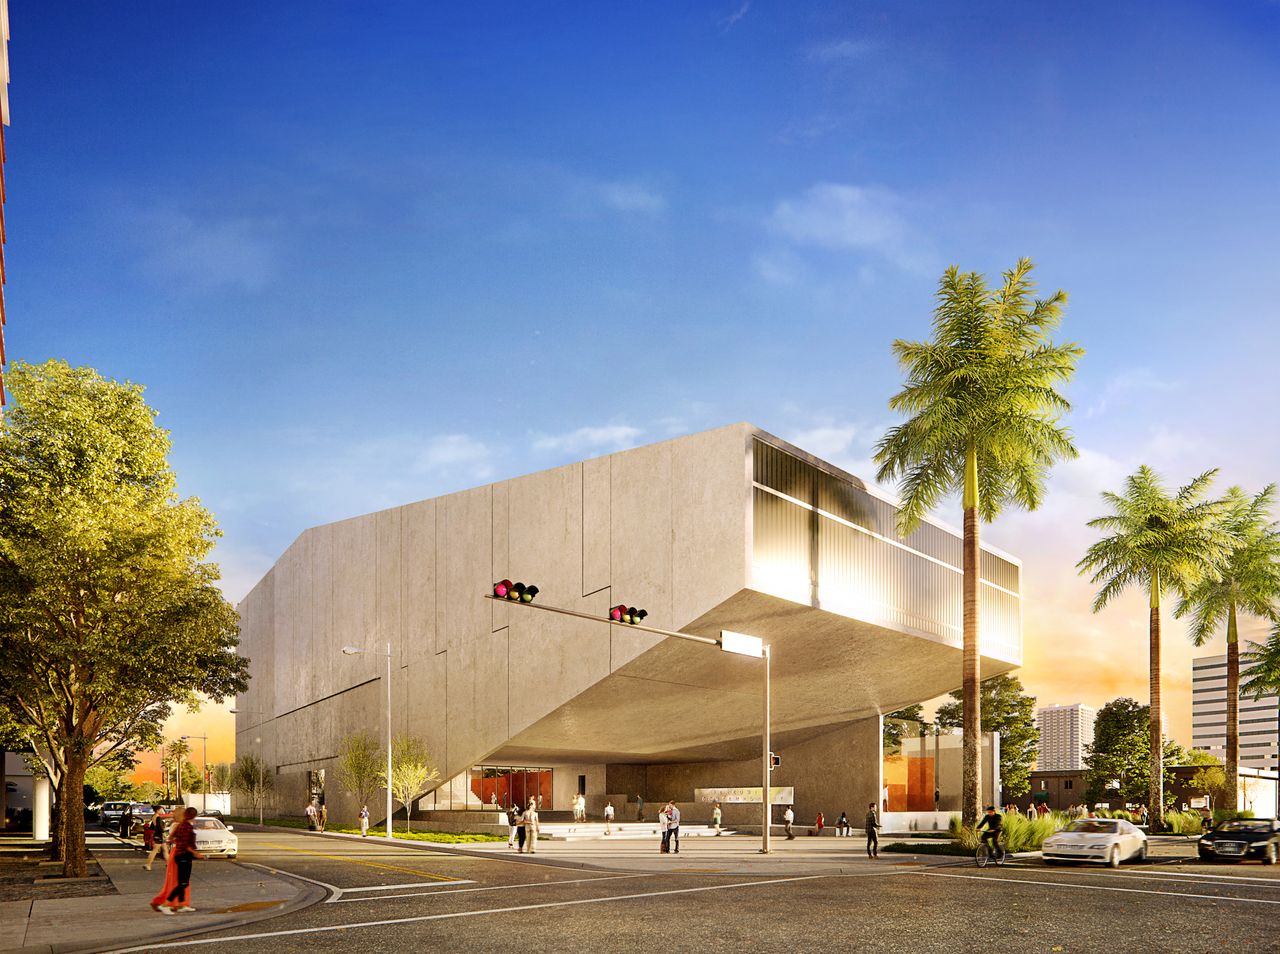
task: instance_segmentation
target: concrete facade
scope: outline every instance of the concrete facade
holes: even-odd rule
[[[271,812],[300,814],[309,796],[309,772],[325,771],[325,798],[338,818],[354,810],[332,776],[340,740],[356,731],[385,732],[385,662],[377,656],[344,656],[343,645],[393,648],[393,731],[420,736],[437,760],[443,783],[420,807],[470,807],[466,775],[475,765],[532,766],[554,770],[553,809],[563,809],[585,775],[589,808],[614,794],[689,801],[694,787],[759,783],[760,661],[605,623],[608,607],[617,603],[646,608],[649,626],[715,637],[724,628],[762,636],[773,651],[773,747],[786,755],[778,784],[796,786],[797,814],[875,801],[880,784],[880,714],[957,688],[960,669],[960,547],[957,533],[932,522],[905,540],[897,534],[893,502],[855,478],[749,425],[741,423],[304,531],[241,603],[241,652],[251,660],[251,688],[237,700],[237,752],[260,754],[277,772]],[[1006,671],[1021,662],[1020,564],[1014,559],[987,548],[983,555],[983,675]],[[537,602],[598,616],[582,621],[483,598],[502,577],[539,585]]]
[[[1084,767],[1088,747],[1093,742],[1096,710],[1091,707],[1080,704],[1043,706],[1035,711],[1039,737],[1038,755],[1036,768],[1041,771],[1081,771]]]

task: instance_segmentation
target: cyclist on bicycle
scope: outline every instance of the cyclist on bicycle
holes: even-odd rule
[[[991,804],[985,808],[985,814],[975,827],[979,830],[983,830],[981,838],[982,843],[987,849],[989,854],[993,856],[998,854],[999,842],[1002,826],[1002,817]]]

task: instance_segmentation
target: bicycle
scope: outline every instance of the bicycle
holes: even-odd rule
[[[975,863],[980,868],[985,868],[989,862],[994,862],[998,866],[1002,866],[1007,858],[1007,852],[1004,845],[1002,836],[998,836],[995,840],[994,849],[988,841],[981,841],[975,853]]]

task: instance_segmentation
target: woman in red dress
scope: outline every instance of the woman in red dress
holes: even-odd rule
[[[190,879],[193,860],[205,858],[196,849],[195,833],[191,821],[197,814],[195,807],[188,807],[183,812],[181,821],[175,825],[169,835],[170,852],[164,884],[160,892],[151,900],[151,908],[168,916],[180,912],[192,912],[196,910],[190,906]]]

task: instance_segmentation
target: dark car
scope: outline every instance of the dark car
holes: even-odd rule
[[[1249,858],[1258,858],[1265,864],[1276,864],[1280,857],[1280,829],[1274,821],[1267,819],[1237,819],[1223,822],[1201,837],[1198,843],[1199,857],[1204,860],[1225,860],[1240,861]]]

